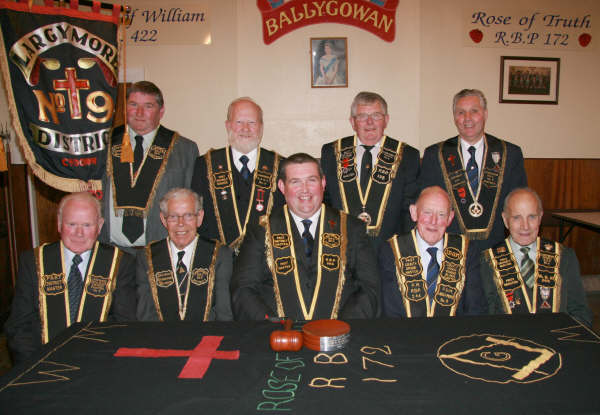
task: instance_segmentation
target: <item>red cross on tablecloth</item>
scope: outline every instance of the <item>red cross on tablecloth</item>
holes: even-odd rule
[[[217,350],[224,336],[204,336],[200,342],[194,349],[190,350],[161,349],[139,348],[130,348],[122,347],[117,350],[114,355],[116,357],[135,357],[150,358],[173,357],[189,357],[178,378],[203,378],[211,363],[212,359],[239,360],[239,350],[227,351],[221,351]]]

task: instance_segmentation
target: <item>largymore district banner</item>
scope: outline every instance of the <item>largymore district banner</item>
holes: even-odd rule
[[[265,44],[270,44],[285,34],[302,27],[313,24],[322,23],[338,23],[355,26],[373,33],[385,41],[392,42],[395,37],[395,16],[399,0],[257,0],[257,5],[262,15],[263,39]]]
[[[105,170],[107,145],[111,130],[117,92],[118,59],[117,34],[120,6],[115,6],[111,15],[100,13],[100,3],[95,1],[91,11],[78,11],[78,1],[71,0],[69,8],[53,7],[53,1],[45,0],[45,6],[28,7],[27,2],[0,1],[1,46],[0,51],[0,62],[14,128],[26,160],[36,176],[49,185],[66,192],[101,189],[100,178]]]

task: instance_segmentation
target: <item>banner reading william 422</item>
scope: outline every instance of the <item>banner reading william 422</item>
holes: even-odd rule
[[[100,3],[95,1],[91,12],[77,10],[77,1],[71,1],[71,9],[54,7],[52,1],[45,1],[46,6],[28,7],[26,2],[0,1],[1,44],[0,61],[14,127],[27,162],[37,177],[51,186],[67,192],[101,189],[100,179],[105,169],[107,144],[110,135],[117,91],[118,58],[117,32],[120,7],[116,5],[111,16],[100,12]]]

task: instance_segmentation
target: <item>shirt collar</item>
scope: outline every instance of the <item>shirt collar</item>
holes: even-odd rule
[[[419,230],[415,228],[415,232],[418,246],[420,254],[423,255],[427,252],[427,248],[431,247],[435,247],[438,248],[438,258],[442,251],[443,251],[443,247],[444,237],[438,241],[438,242],[433,245],[430,245],[427,241],[423,240],[418,231]]]
[[[309,229],[314,239],[314,237],[320,216],[322,208],[321,206],[311,217],[307,218],[312,222]],[[304,226],[302,222],[303,218],[300,217],[295,214],[289,209],[288,210],[294,221],[298,230],[301,236],[304,231]]]
[[[254,171],[256,164],[258,148],[256,148],[249,152],[245,154],[240,152],[232,147],[230,147],[232,152],[232,157],[234,164],[238,171],[241,171],[243,165],[239,159],[242,155],[246,155],[249,160],[247,164],[248,169],[252,172]]]
[[[147,148],[153,141],[155,137],[160,126],[160,125],[155,128],[155,129],[151,131],[146,134],[142,135],[143,139],[143,143],[144,148]],[[137,134],[131,127],[127,128],[129,129],[130,138],[132,141],[132,148],[135,144],[135,137],[140,134]]]
[[[477,152],[483,144],[484,140],[483,141],[484,136],[483,136],[474,144],[470,144],[461,138],[460,139],[461,151],[464,153],[468,153],[468,149],[470,146],[474,146]]]

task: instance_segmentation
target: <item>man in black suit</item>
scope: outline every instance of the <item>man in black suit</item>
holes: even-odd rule
[[[198,151],[196,143],[179,135],[175,132],[164,127],[160,123],[165,111],[165,106],[162,91],[154,84],[147,81],[141,81],[132,85],[127,92],[127,132],[129,136],[133,153],[133,163],[121,162],[120,157],[123,144],[124,127],[115,128],[109,147],[107,165],[107,173],[103,178],[104,193],[103,208],[107,219],[99,239],[114,244],[135,255],[135,248],[141,248],[152,241],[166,238],[167,233],[160,220],[159,199],[171,189],[177,187],[189,188]]]
[[[465,234],[471,242],[471,247],[479,251],[489,248],[504,238],[504,229],[501,217],[502,205],[507,194],[513,189],[528,185],[521,148],[484,132],[488,115],[486,98],[481,91],[474,89],[464,89],[455,95],[453,101],[454,121],[460,135],[430,146],[425,150],[418,183],[421,189],[434,185],[440,186],[448,191],[455,214],[455,219],[448,229],[449,232]]]
[[[243,239],[248,224],[257,224],[260,216],[270,213],[272,208],[276,208],[284,204],[283,196],[277,191],[277,173],[282,157],[274,152],[260,147],[263,131],[263,115],[261,107],[248,97],[242,97],[235,100],[229,105],[225,125],[228,136],[228,147],[210,150],[196,161],[191,188],[205,199],[205,217],[198,234],[207,239],[215,239],[237,251]]]
[[[375,257],[363,223],[345,213],[322,204],[325,181],[317,160],[307,154],[297,153],[282,162],[278,187],[285,197],[286,205],[261,218],[260,225],[250,225],[235,264],[231,287],[234,314],[237,319],[248,319],[259,320],[274,316],[303,320],[330,318],[372,318],[377,313],[379,281]]]
[[[585,325],[592,326],[592,315],[588,306],[580,274],[579,262],[573,250],[558,243],[538,236],[539,227],[543,216],[542,203],[536,192],[528,188],[518,188],[509,193],[505,199],[502,217],[510,236],[484,252],[481,257],[481,279],[491,314],[536,313],[566,312]]]
[[[197,236],[197,228],[201,225],[203,218],[202,199],[192,190],[181,188],[174,188],[160,200],[161,220],[168,232],[168,238],[150,243],[143,251],[137,253],[138,319],[144,321],[195,321],[232,320],[229,286],[232,270],[232,251],[218,242],[205,240]]]
[[[136,296],[135,291],[135,265],[134,258],[115,247],[96,242],[103,222],[99,201],[86,192],[66,195],[60,202],[58,208],[58,229],[62,241],[43,245],[21,255],[15,293],[9,318],[5,326],[9,346],[17,363],[22,361],[65,329],[75,322],[102,321],[135,321]]]
[[[350,122],[355,134],[324,145],[321,154],[321,165],[327,181],[325,193],[325,203],[363,220],[367,225],[368,234],[372,236],[375,249],[383,242],[394,234],[402,234],[409,231],[412,227],[408,206],[417,198],[417,179],[420,161],[418,150],[383,134],[389,120],[387,104],[383,97],[373,92],[361,92],[354,98],[351,108]]]
[[[382,302],[383,314],[390,317],[419,317],[450,316],[465,314],[481,314],[486,312],[482,302],[479,278],[473,279],[471,269],[479,263],[479,256],[468,250],[468,241],[464,235],[447,233],[446,230],[454,218],[448,194],[438,186],[432,186],[423,190],[415,204],[410,206],[411,217],[416,223],[415,229],[405,235],[394,235],[387,243],[382,245],[379,256],[379,264],[382,281]]]

